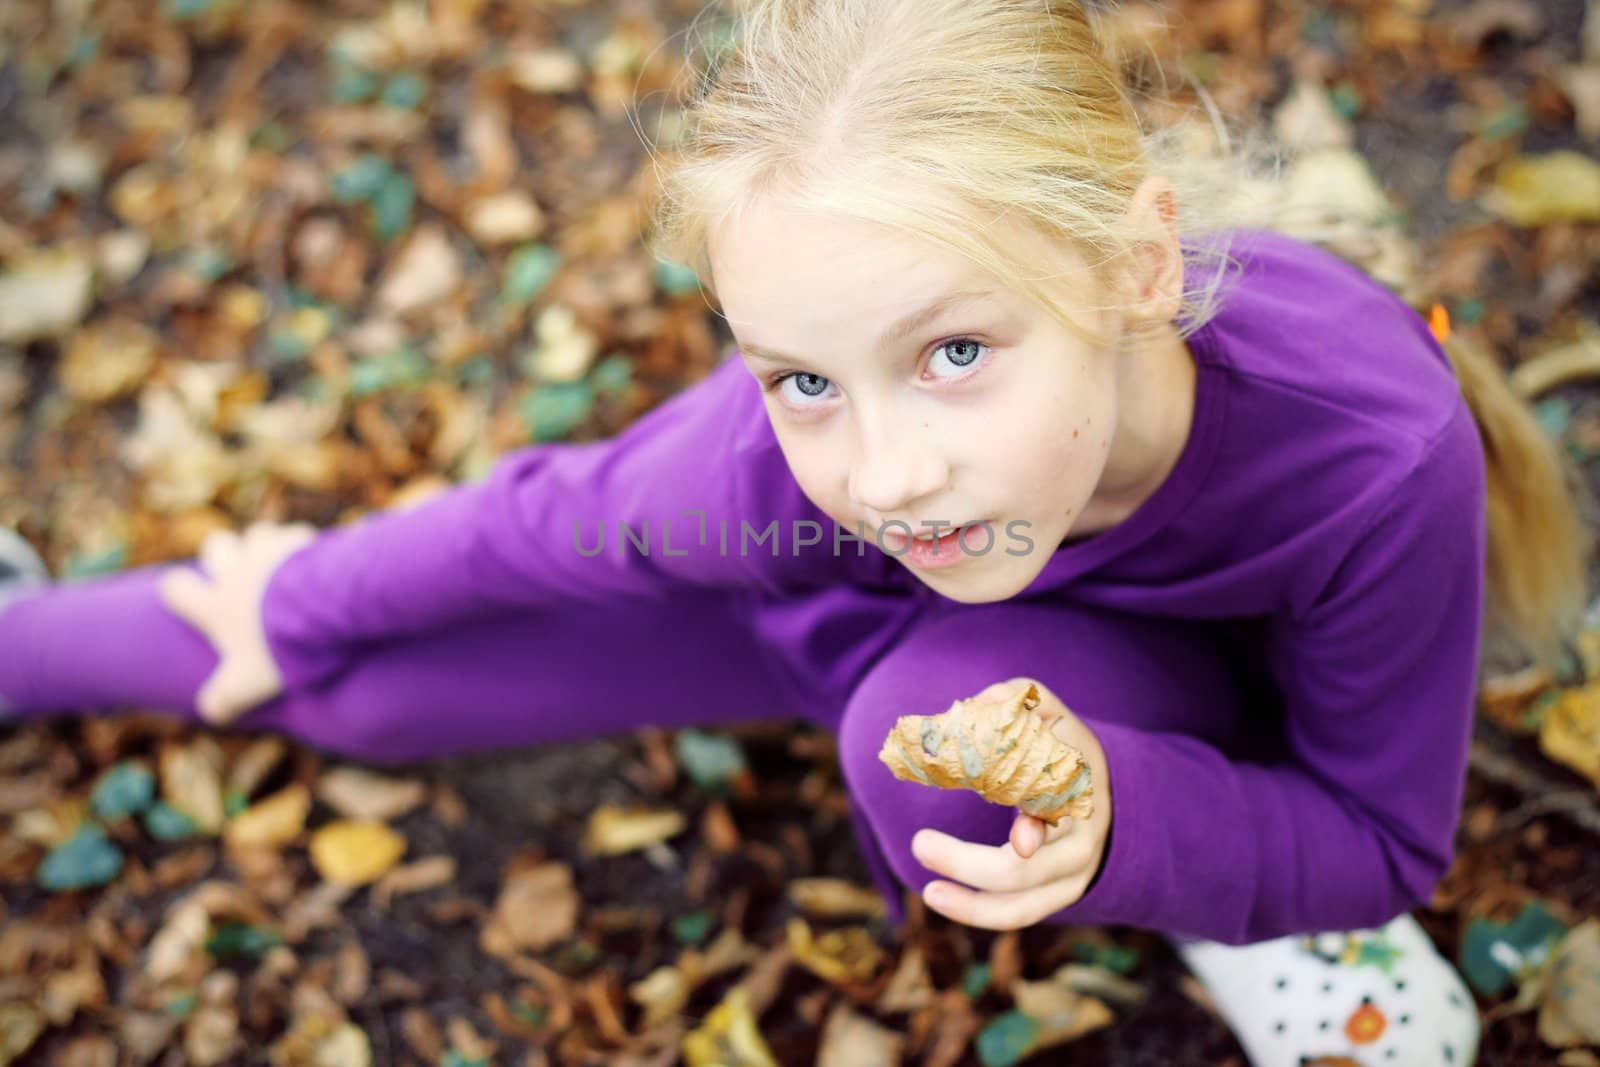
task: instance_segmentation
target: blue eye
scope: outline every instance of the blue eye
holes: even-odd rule
[[[788,372],[772,379],[768,385],[768,391],[781,392],[786,382],[794,381],[801,397],[814,398],[824,395],[830,382],[827,378],[805,372]],[[797,406],[804,407],[809,405],[801,401]]]
[[[781,394],[786,384],[793,380],[796,389],[787,398],[793,406],[801,408],[812,406],[808,401],[824,397],[831,383],[831,379],[806,372],[786,372],[770,378],[766,387],[767,391]],[[979,363],[982,353],[990,347],[969,337],[957,337],[941,343],[933,350],[935,358],[941,353],[958,352],[946,358],[957,373],[937,376],[957,380],[972,367]]]
[[[934,350],[935,356],[942,352],[963,349],[969,350],[960,357],[950,356],[949,362],[960,371],[964,371],[979,362],[980,352],[988,347],[971,338],[959,337],[942,343]]]

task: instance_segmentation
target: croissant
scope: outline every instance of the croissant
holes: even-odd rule
[[[1062,817],[1086,818],[1093,812],[1091,771],[1080,752],[1053,735],[1049,725],[1055,720],[1037,711],[1042,701],[1036,683],[1007,698],[956,700],[948,710],[934,715],[901,715],[885,739],[878,758],[899,778],[942,788],[968,788],[994,803],[1014,806],[1054,827]]]

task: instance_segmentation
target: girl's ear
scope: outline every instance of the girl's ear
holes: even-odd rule
[[[1123,294],[1128,303],[1130,319],[1164,323],[1175,319],[1181,304],[1183,265],[1176,227],[1177,213],[1176,197],[1170,180],[1160,174],[1151,174],[1132,197],[1126,216],[1135,233],[1141,235],[1134,246],[1125,282],[1130,287]]]

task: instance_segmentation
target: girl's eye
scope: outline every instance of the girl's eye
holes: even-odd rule
[[[824,395],[830,383],[829,379],[821,376],[804,372],[790,372],[779,376],[771,381],[769,388],[781,396],[786,385],[793,383],[794,389],[786,398],[796,407],[814,406],[807,402]]]
[[[829,378],[805,372],[788,372],[771,379],[767,388],[785,398],[795,408],[818,406],[810,402],[825,396],[831,383]],[[981,352],[989,347],[971,338],[958,337],[942,343],[934,349],[935,359],[941,353],[950,353],[949,362],[957,373],[938,376],[956,380],[980,361]],[[793,388],[785,396],[785,387],[792,384]]]
[[[960,372],[964,372],[976,364],[980,358],[980,351],[986,349],[986,345],[970,338],[955,338],[939,345],[934,351],[935,359],[940,353],[951,352],[949,362]],[[948,377],[962,377],[961,373],[957,373]]]

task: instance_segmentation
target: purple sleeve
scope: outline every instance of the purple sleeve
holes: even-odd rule
[[[664,401],[612,438],[589,443],[552,443],[520,448],[501,457],[481,482],[453,487],[406,511],[382,511],[328,530],[289,557],[269,581],[262,608],[267,642],[289,686],[317,681],[338,670],[354,645],[417,633],[483,614],[622,598],[662,598],[678,583],[733,587],[760,579],[749,559],[717,551],[716,523],[739,515],[735,441],[741,418],[765,418],[755,382],[738,359],[728,359],[703,380]],[[707,546],[700,543],[704,528],[712,531]]]
[[[1308,612],[1275,624],[1266,654],[1284,698],[1288,761],[1270,765],[1231,761],[1208,743],[1183,735],[1145,732],[1110,723],[1092,723],[1107,755],[1115,829],[1098,881],[1055,921],[1129,924],[1236,945],[1299,932],[1371,928],[1425,901],[1452,860],[1473,720],[1485,572],[1486,532],[1484,458],[1474,422],[1463,408],[1371,517]]]

